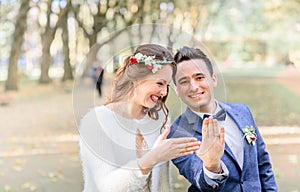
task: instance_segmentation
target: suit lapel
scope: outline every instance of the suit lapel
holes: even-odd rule
[[[220,106],[224,108],[226,112],[235,123],[240,131],[242,132],[242,128],[243,128],[246,121],[243,115],[237,110],[224,103],[220,103]],[[225,151],[234,161],[239,170],[242,171],[234,155],[227,144],[225,144]],[[245,157],[246,152],[247,148],[247,145],[245,145],[245,141],[243,138],[243,143],[244,155],[243,160],[244,162],[246,158],[247,160],[247,157]],[[243,163],[243,167],[245,164],[246,163]]]
[[[184,114],[183,112],[183,116],[187,119],[187,123],[190,125],[192,125],[191,128],[195,135],[196,132],[197,133],[201,135],[202,137],[202,123],[203,121],[201,117],[200,117],[189,109],[188,107],[185,112]],[[189,125],[188,127],[190,127]]]

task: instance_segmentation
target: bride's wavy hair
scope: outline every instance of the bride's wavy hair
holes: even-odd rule
[[[131,64],[130,59],[131,56],[128,56],[124,61],[123,66],[119,68],[116,74],[113,84],[111,95],[106,104],[121,101],[124,97],[129,96],[134,89],[134,82],[145,79],[146,76],[153,74],[152,70],[151,70],[144,64]],[[163,65],[171,65],[172,69],[172,78],[174,79],[176,72],[176,65],[172,56],[172,54],[169,50],[162,46],[157,44],[143,44],[137,48],[133,55],[140,53],[147,56],[155,56],[155,59],[163,61],[163,60],[172,61]],[[159,118],[158,111],[163,110],[165,117],[163,124],[161,128],[164,127],[168,119],[169,112],[167,107],[165,104],[169,91],[169,86],[167,89],[167,94],[163,97],[159,98],[159,99],[154,107],[148,110],[148,116],[153,119],[157,120]]]

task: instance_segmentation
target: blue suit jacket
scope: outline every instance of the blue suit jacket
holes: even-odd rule
[[[179,170],[180,174],[186,177],[192,185],[189,189],[190,192],[202,191],[203,192],[217,191],[232,192],[254,192],[277,191],[277,187],[268,154],[265,148],[265,144],[261,136],[250,111],[246,105],[241,104],[219,103],[221,107],[225,109],[227,114],[232,118],[240,130],[246,126],[254,126],[256,130],[257,138],[255,145],[250,145],[245,138],[243,143],[244,153],[244,157],[243,168],[241,169],[229,147],[225,143],[225,150],[222,159],[229,171],[228,177],[221,181],[219,180],[213,180],[204,175],[202,160],[194,154],[177,158],[172,160],[173,162]],[[171,128],[171,131],[168,137],[195,137],[202,142],[202,118],[195,114],[188,108],[183,114],[176,119]],[[217,186],[214,188],[211,186],[213,185]]]

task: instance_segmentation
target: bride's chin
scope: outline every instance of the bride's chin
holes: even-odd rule
[[[149,109],[155,107],[156,103],[155,101],[155,103],[151,101],[151,103],[148,103],[146,107],[145,105],[144,107]]]

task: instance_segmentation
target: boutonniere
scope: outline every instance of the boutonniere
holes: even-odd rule
[[[256,142],[257,138],[255,131],[255,128],[252,126],[247,126],[242,129],[242,130],[244,134],[244,136],[247,140],[250,145],[255,145],[255,140]]]

